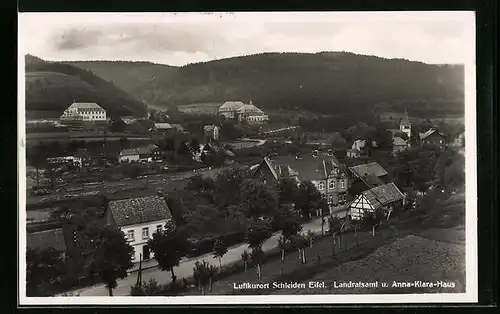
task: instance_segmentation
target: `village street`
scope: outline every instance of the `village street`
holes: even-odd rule
[[[174,268],[174,272],[179,280],[185,277],[192,276],[195,262],[204,260],[213,265],[218,266],[218,260],[214,259],[211,253],[181,261],[179,266]],[[152,277],[161,284],[170,283],[171,279],[171,272],[161,271],[156,267],[142,271],[142,280],[147,282]],[[112,291],[115,296],[129,296],[131,286],[135,285],[137,278],[137,272],[132,272],[127,278],[118,281],[117,288]],[[222,264],[227,265],[239,261],[244,250],[248,248],[248,244],[239,244],[228,249],[227,253],[222,259]],[[108,291],[103,284],[102,284],[73,291],[74,294],[82,296],[108,296]],[[317,233],[321,233],[321,219],[316,219],[303,226],[303,232],[311,231]],[[275,232],[272,237],[263,243],[263,251],[266,252],[276,247],[280,232]],[[327,223],[323,228],[327,229]]]

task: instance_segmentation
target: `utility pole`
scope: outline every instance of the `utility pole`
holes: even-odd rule
[[[141,286],[142,284],[142,253],[140,253],[139,266],[138,275],[137,279],[136,286]]]

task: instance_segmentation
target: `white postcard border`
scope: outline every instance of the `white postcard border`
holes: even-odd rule
[[[18,217],[18,243],[19,247],[18,264],[18,277],[19,281],[18,292],[18,301],[21,306],[46,305],[54,306],[61,305],[73,306],[78,305],[194,305],[229,304],[373,304],[378,303],[382,304],[391,303],[398,304],[409,303],[413,304],[424,303],[469,303],[478,301],[477,272],[477,172],[476,129],[476,88],[475,45],[471,45],[463,48],[468,50],[469,61],[465,65],[465,133],[466,195],[466,293],[448,294],[384,294],[328,295],[324,294],[312,295],[279,295],[227,296],[221,295],[199,296],[141,297],[136,296],[92,297],[26,297],[26,263],[25,259],[26,249],[26,188],[25,105],[25,60],[24,56],[27,52],[23,50],[25,38],[18,37],[18,202],[19,206]],[[454,11],[460,18],[466,21],[469,26],[467,31],[470,42],[475,43],[475,17],[472,11]],[[345,18],[359,14],[365,14],[369,12],[338,12]],[[405,12],[376,12],[382,15],[391,13],[406,16]],[[430,14],[445,15],[451,13],[446,11],[439,12],[426,12]],[[297,17],[300,12],[282,14]],[[325,13],[321,13],[322,18],[326,18]],[[127,14],[132,17],[139,14]],[[18,20],[19,28],[22,20]],[[190,18],[194,18],[190,12]]]

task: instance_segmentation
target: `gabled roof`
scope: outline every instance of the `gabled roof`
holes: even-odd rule
[[[403,139],[399,137],[393,137],[393,146],[406,146],[408,145],[407,141],[406,141]]]
[[[64,234],[62,228],[57,228],[59,229],[54,229],[29,233],[27,235],[27,247],[31,249],[38,250],[43,250],[47,249],[52,248],[58,251],[65,252],[66,250],[66,246]]]
[[[444,134],[443,134],[439,132],[435,129],[434,128],[430,128],[430,129],[423,133],[419,133],[419,136],[421,140],[422,140],[434,134],[439,135],[444,137]]]
[[[111,219],[118,226],[123,226],[141,223],[144,223],[171,218],[171,213],[165,200],[159,196],[146,196],[148,197],[133,198],[120,200],[110,201],[108,209],[108,219]]]
[[[172,125],[168,123],[156,123],[154,124],[155,128],[160,129],[171,129],[172,127]]]
[[[401,192],[393,182],[387,184],[378,186],[375,187],[363,192],[362,194],[370,203],[375,209],[385,206],[394,202],[402,200],[404,197],[403,193]]]
[[[150,144],[146,146],[142,146],[137,148],[137,152],[141,155],[144,154],[148,154],[152,153],[153,150],[158,149],[158,146],[151,144]]]
[[[96,103],[84,102],[86,103],[77,102],[79,103],[74,102],[74,103],[70,105],[68,109],[90,109],[104,110],[103,108]]]
[[[136,148],[126,148],[128,149],[124,149],[120,151],[120,156],[127,156],[138,155],[139,153]]]
[[[292,156],[282,156],[278,157],[272,161],[273,164],[278,165],[285,166],[290,169],[284,170],[290,172],[295,175],[297,175],[300,181],[306,181],[326,179],[331,172],[336,168],[342,169],[340,164],[334,156],[320,156],[316,157],[308,155],[298,159]]]
[[[226,101],[223,105],[219,107],[219,110],[236,110],[245,105],[244,104],[244,103],[240,101]]]
[[[134,148],[130,148],[124,149],[120,151],[120,156],[131,156],[136,155],[151,154],[154,149],[158,149],[158,146],[152,144],[148,144],[150,145]]]
[[[363,183],[369,188],[372,188],[381,185],[385,184],[384,183],[380,178],[374,175],[370,175],[370,174],[360,178]]]
[[[244,104],[244,105],[238,108],[237,111],[238,113],[253,112],[263,113],[263,111],[255,106],[256,105],[248,104]]]
[[[349,168],[354,175],[359,178],[360,178],[364,177],[368,175],[372,175],[377,177],[381,177],[387,175],[388,173],[381,165],[376,162],[370,162],[372,163],[361,164],[356,166],[350,167]]]

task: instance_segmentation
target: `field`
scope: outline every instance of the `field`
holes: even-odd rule
[[[221,103],[200,103],[196,104],[182,105],[178,106],[178,111],[187,114],[200,115],[204,114],[209,115],[213,115],[217,114],[217,112],[218,108],[223,104]]]
[[[89,132],[51,132],[49,133],[28,133],[26,139],[26,145],[28,148],[37,145],[41,142],[53,141],[68,142],[73,140],[98,141],[119,141],[123,137],[127,137],[129,141],[134,142],[138,144],[146,144],[151,142],[153,140],[147,136],[139,136],[141,135],[134,136],[129,134],[121,133],[107,133],[106,135]]]
[[[464,292],[465,270],[464,218],[465,214],[464,194],[451,196],[447,201],[439,200],[413,213],[405,212],[383,223],[373,237],[370,231],[344,232],[341,238],[337,237],[334,245],[331,237],[319,238],[307,252],[307,264],[300,264],[297,251],[288,252],[283,264],[277,251],[262,266],[262,277],[258,281],[255,267],[250,265],[247,272],[242,271],[213,282],[213,290],[208,294],[322,294],[369,293],[409,293]],[[333,282],[347,282],[353,281],[374,282],[411,281],[416,280],[454,282],[455,288],[394,288],[344,289],[335,288]],[[325,282],[326,287],[318,289],[272,289],[255,289],[235,290],[234,283],[260,283],[287,282],[308,283],[313,281]],[[186,294],[201,294],[197,289],[191,289]]]

